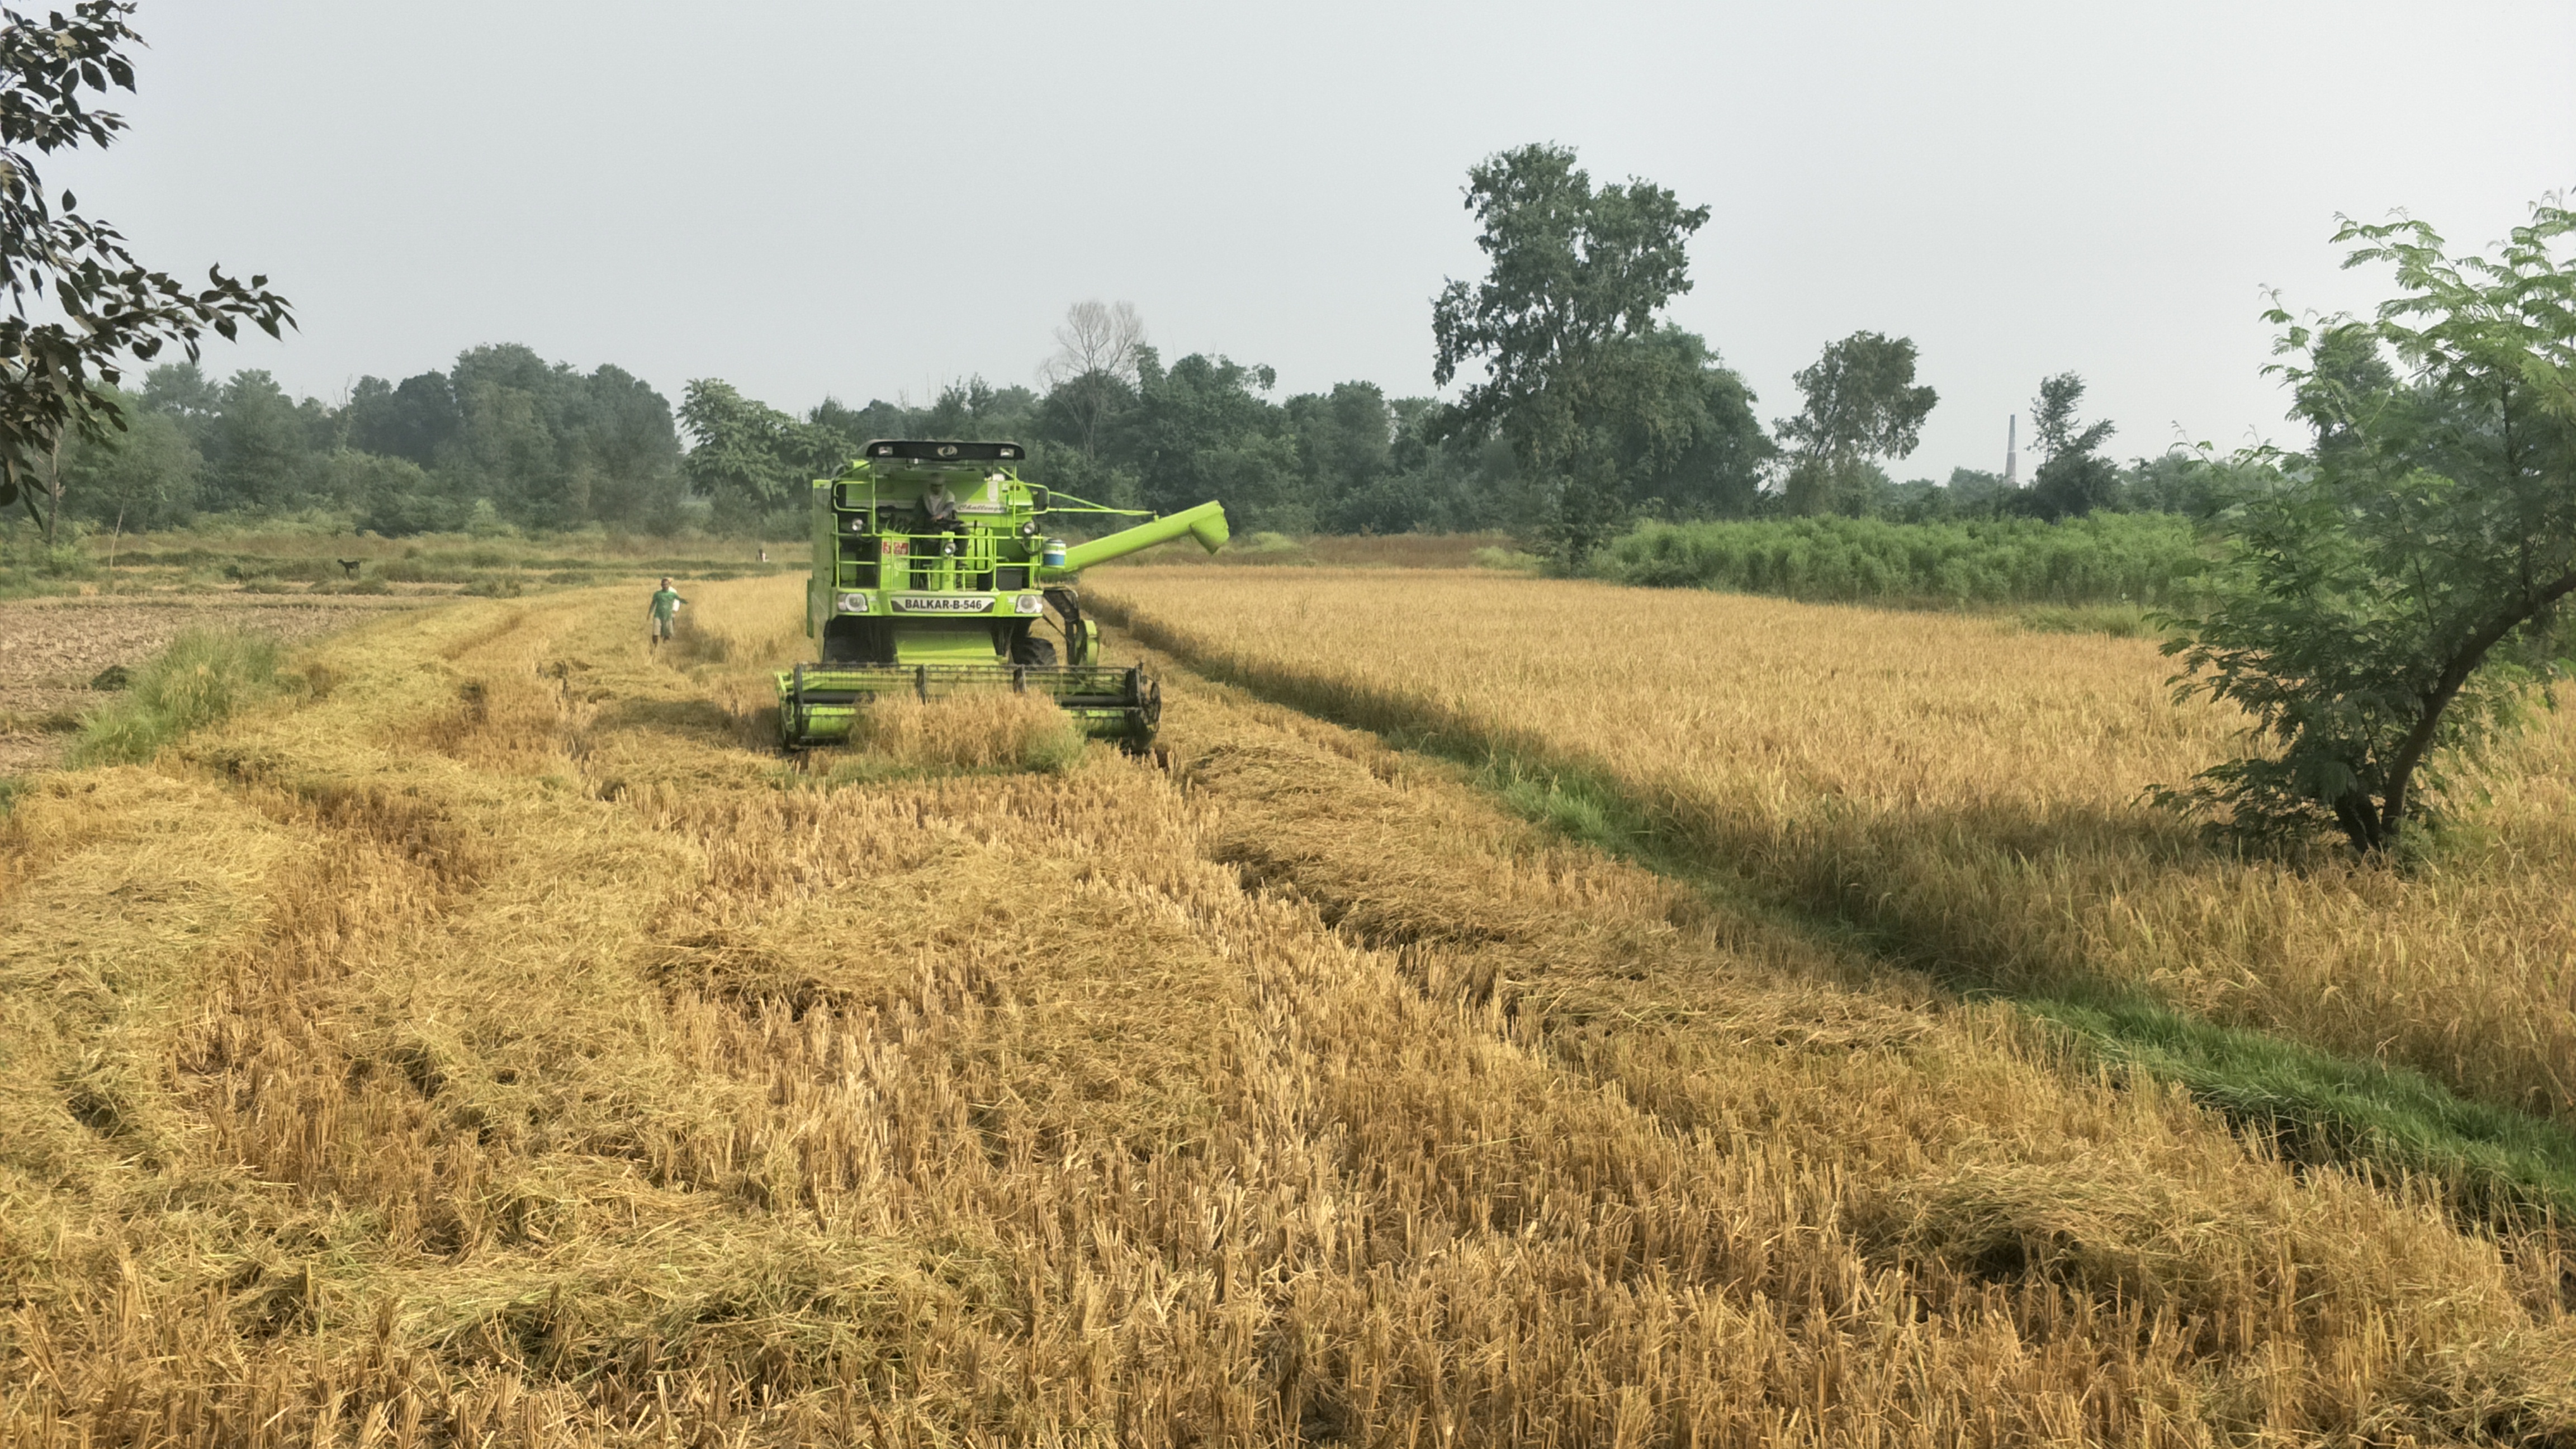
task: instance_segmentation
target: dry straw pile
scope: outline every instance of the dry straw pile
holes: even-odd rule
[[[2294,1176],[2171,1095],[2069,1073],[1992,1008],[1964,1009],[1511,821],[1437,769],[1218,688],[1170,680],[1169,769],[1095,749],[1064,773],[953,775],[835,788],[758,742],[759,658],[646,655],[633,591],[463,605],[321,645],[300,666],[331,682],[130,766],[50,777],[18,800],[0,854],[0,1445],[1589,1444],[2422,1442],[2576,1435],[2576,1345],[2552,1242],[2464,1233],[2440,1211],[2324,1170]],[[694,593],[699,628],[793,644],[794,581]]]
[[[1384,575],[1310,573],[1243,590],[1192,572],[1131,570],[1097,591],[1135,614],[1138,633],[1339,716],[1593,766],[1706,857],[1742,870],[1760,894],[1865,923],[1921,962],[2015,990],[2102,982],[2146,988],[2203,1017],[2280,1032],[2336,1053],[2400,1062],[2491,1102],[2576,1121],[2576,773],[2576,723],[2556,714],[2501,762],[2468,841],[2413,876],[2333,861],[2303,869],[2231,861],[2200,847],[2186,827],[2139,802],[2148,785],[2181,781],[2234,745],[2231,717],[2168,702],[2169,664],[2150,641],[2023,633],[1982,618],[1803,605],[1744,596],[1439,573],[1406,576],[1396,600]]]

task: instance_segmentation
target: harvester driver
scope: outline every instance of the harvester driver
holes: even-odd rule
[[[957,502],[944,479],[934,479],[918,500],[915,532],[921,534],[957,532],[961,528]]]

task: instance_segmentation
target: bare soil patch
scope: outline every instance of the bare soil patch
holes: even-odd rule
[[[144,599],[64,598],[0,602],[0,775],[20,774],[54,765],[82,713],[106,697],[91,682],[113,665],[131,668],[165,647],[181,631],[197,625],[222,625],[272,634],[290,643],[327,633],[387,611],[419,607],[425,600],[397,597],[273,598],[213,592],[192,597]]]

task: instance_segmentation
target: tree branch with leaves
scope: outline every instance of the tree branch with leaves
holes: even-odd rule
[[[2463,766],[2521,719],[2533,696],[2570,672],[2563,606],[2576,589],[2576,256],[2576,215],[2553,201],[2539,205],[2494,256],[2452,257],[2438,233],[2421,221],[2343,225],[2334,240],[2354,244],[2346,266],[2391,265],[2400,292],[2366,322],[2340,316],[2302,323],[2275,306],[2282,375],[2318,438],[2314,454],[2288,460],[2288,481],[2225,514],[2234,584],[2205,618],[2180,620],[2178,696],[2204,695],[2245,709],[2262,752],[2225,762],[2158,798],[2243,834],[2280,838],[2331,829],[2363,853],[2387,854],[2460,791]],[[2383,345],[2399,359],[2403,378],[2376,356]]]
[[[148,362],[173,342],[194,362],[207,330],[230,341],[246,322],[274,337],[293,322],[289,304],[256,275],[244,283],[210,267],[205,286],[192,288],[140,264],[112,225],[83,215],[69,190],[50,202],[34,158],[84,146],[106,148],[127,125],[118,114],[97,108],[92,98],[134,88],[134,72],[123,50],[142,41],[126,22],[135,6],[122,0],[83,0],[68,12],[50,12],[42,23],[0,7],[0,287],[9,303],[0,320],[0,508],[21,501],[53,543],[61,506],[60,473],[51,474],[42,509],[30,477],[35,460],[55,458],[67,433],[99,439],[126,422],[110,389],[122,382],[122,358]]]

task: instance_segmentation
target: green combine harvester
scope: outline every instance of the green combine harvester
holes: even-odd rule
[[[1081,569],[1188,535],[1214,553],[1229,537],[1222,506],[1212,501],[1169,516],[1101,507],[1021,480],[1016,471],[1026,452],[1017,443],[878,440],[836,477],[812,483],[813,570],[808,590],[807,633],[819,641],[819,659],[778,674],[782,737],[791,748],[845,741],[861,711],[880,697],[908,694],[924,701],[966,689],[997,688],[1047,693],[1090,734],[1142,749],[1160,722],[1159,686],[1138,669],[1102,663],[1097,624],[1083,615],[1074,584]],[[1142,517],[1149,521],[1069,548],[1042,520],[1087,515]]]

